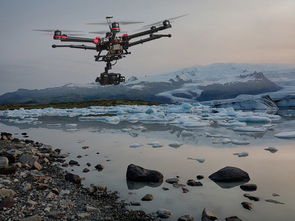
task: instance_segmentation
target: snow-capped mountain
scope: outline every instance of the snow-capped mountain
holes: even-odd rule
[[[0,97],[0,104],[11,103],[39,103],[80,101],[84,101],[96,99],[136,99],[166,103],[204,101],[226,99],[234,98],[242,94],[254,95],[279,91],[286,88],[295,89],[295,66],[285,65],[253,64],[240,64],[222,63],[220,64],[214,64],[203,66],[197,66],[183,69],[170,73],[145,76],[146,77],[130,77],[126,83],[116,86],[101,86],[93,83],[85,85],[68,84],[61,87],[49,88],[38,90],[32,90],[20,89],[14,92],[5,94]]]

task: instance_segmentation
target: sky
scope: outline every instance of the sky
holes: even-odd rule
[[[137,76],[164,73],[191,66],[223,62],[248,63],[264,63],[295,64],[295,0],[289,0],[131,0],[82,0],[52,0],[48,1],[34,0],[0,0],[0,94],[22,88],[32,89],[59,86],[69,83],[88,83],[93,82],[99,73],[103,72],[105,64],[94,61],[95,51],[89,51],[67,48],[60,48],[52,49],[50,45],[61,43],[53,40],[50,35],[32,31],[34,29],[71,29],[80,30],[86,32],[104,30],[108,27],[86,25],[87,22],[102,22],[106,16],[112,15],[115,19],[143,21],[147,24],[188,13],[189,15],[172,23],[173,28],[163,31],[163,33],[171,33],[173,38],[164,38],[130,48],[132,54],[121,60],[113,67],[113,71],[122,73],[127,76]],[[122,26],[129,33],[135,32],[141,26]]]

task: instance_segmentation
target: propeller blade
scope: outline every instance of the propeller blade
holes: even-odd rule
[[[66,33],[72,33],[70,32],[78,33],[83,31],[72,30],[68,30],[58,29],[33,29],[33,31],[46,32],[52,32],[52,33],[57,30],[59,30]]]
[[[80,33],[82,34],[72,33],[67,33],[67,35],[72,36],[84,36],[85,34]],[[52,33],[51,33],[47,32],[49,33],[45,33],[43,34],[48,35],[52,36],[54,34]]]
[[[137,24],[141,24],[145,22],[139,21],[115,21],[113,22],[117,22],[121,25],[126,25]],[[106,22],[99,22],[95,23],[85,23],[88,25],[108,25],[108,23]]]
[[[88,32],[91,34],[104,34],[110,31],[95,31],[93,32]]]
[[[164,22],[162,21],[169,20],[171,22],[173,22],[175,20],[186,16],[190,14],[182,14],[184,15],[180,15],[178,16],[165,19],[151,24],[145,25],[140,30],[154,26],[160,25]]]

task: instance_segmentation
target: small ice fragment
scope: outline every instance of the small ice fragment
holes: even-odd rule
[[[278,151],[278,149],[274,147],[270,147],[263,149],[266,150],[272,153],[274,153]]]
[[[239,145],[247,145],[251,143],[245,140],[238,140],[234,139],[236,140],[232,140],[232,144]]]
[[[226,144],[231,143],[231,140],[229,138],[225,138],[223,139],[222,140],[222,144]]]
[[[47,127],[61,127],[61,124],[57,124],[59,123],[55,124],[47,124]]]
[[[154,141],[147,143],[147,145],[150,145],[155,148],[162,147],[162,146],[159,142],[155,141]]]
[[[245,126],[247,127],[237,127],[233,128],[234,131],[241,132],[266,132],[267,129],[265,128],[254,127],[250,126]]]
[[[65,127],[68,128],[76,128],[77,126],[77,124],[65,124]]]
[[[195,160],[200,163],[204,163],[205,162],[205,158],[192,158],[188,157],[187,159],[191,160]]]
[[[194,136],[194,133],[191,131],[184,130],[181,132],[181,136],[186,137],[190,136]]]
[[[135,144],[130,144],[129,147],[134,148],[140,147],[144,145],[137,143],[133,143]]]
[[[287,132],[281,132],[274,135],[275,137],[280,138],[287,138],[285,139],[291,138],[295,138],[295,131],[291,131]]]
[[[241,122],[254,123],[270,123],[271,121],[271,119],[267,117],[259,116],[248,116],[244,117],[238,117],[237,120]]]
[[[184,144],[178,143],[172,143],[168,145],[171,147],[176,148],[177,148],[183,145]]]
[[[239,157],[247,157],[249,154],[246,152],[238,152],[240,153],[235,153],[232,155],[237,155]]]

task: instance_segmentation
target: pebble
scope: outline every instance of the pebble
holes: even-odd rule
[[[243,221],[241,219],[236,216],[233,216],[225,218],[226,221]]]
[[[11,189],[1,188],[0,191],[0,198],[10,197],[14,197],[16,194],[16,192],[15,191]]]
[[[174,148],[178,148],[184,144],[178,143],[172,143],[170,144],[169,145],[169,146]]]
[[[203,184],[201,182],[193,180],[194,179],[191,179],[187,181],[187,185],[190,186],[203,186]]]
[[[198,175],[195,177],[199,180],[204,179],[204,176],[202,175]]]
[[[179,181],[179,179],[177,178],[169,178],[164,181],[170,184],[178,183]]]
[[[145,201],[152,201],[153,199],[153,195],[151,194],[147,194],[140,200]]]
[[[20,220],[21,221],[42,221],[43,219],[41,216],[37,215],[32,215],[34,216],[29,216]]]
[[[270,147],[263,149],[272,153],[275,153],[279,150],[277,148],[273,147]]]
[[[249,202],[242,202],[241,204],[243,207],[244,208],[248,210],[252,210],[253,208],[253,204]]]
[[[178,221],[194,221],[194,218],[190,215],[185,215],[180,217],[179,216]]]
[[[9,161],[7,157],[0,157],[0,168],[7,168],[9,164]]]
[[[83,149],[86,150],[84,149],[89,149],[89,146],[83,146],[82,149]]]
[[[244,194],[243,196],[251,200],[256,201],[260,201],[260,198],[255,196],[253,196],[249,194]]]
[[[206,208],[205,208],[202,213],[202,221],[213,221],[218,219],[217,215],[211,210],[210,210]]]
[[[83,171],[83,173],[86,173],[90,171],[88,168],[84,168]]]
[[[165,209],[160,209],[156,212],[158,217],[161,218],[169,218],[172,214],[173,213],[169,210]]]
[[[139,202],[135,202],[134,201],[130,202],[130,205],[133,206],[141,206],[141,203]]]
[[[95,170],[96,168],[99,172],[100,171],[104,169],[104,166],[100,164],[98,164],[95,166]]]
[[[256,191],[257,189],[257,185],[255,184],[244,184],[240,185],[240,188],[245,191]]]

